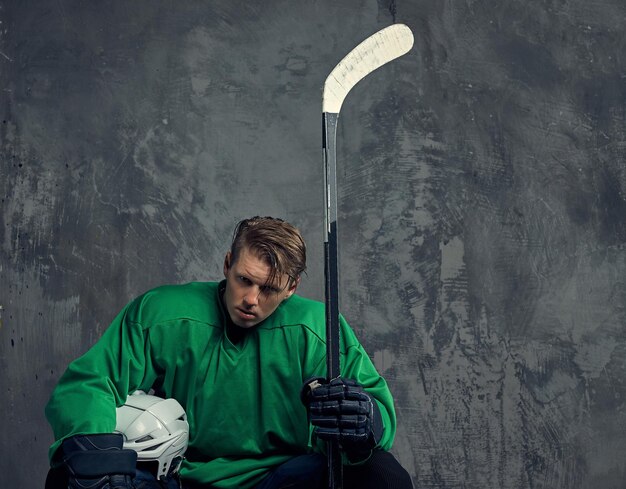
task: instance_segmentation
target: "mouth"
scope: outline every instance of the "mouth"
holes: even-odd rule
[[[247,320],[252,320],[256,318],[256,314],[253,313],[242,309],[240,308],[235,308],[235,309],[241,318]]]

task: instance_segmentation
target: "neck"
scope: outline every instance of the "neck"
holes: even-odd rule
[[[224,295],[225,287],[226,286],[222,285],[219,290],[219,295],[222,312],[224,318],[225,328],[225,332],[228,338],[232,344],[237,345],[243,340],[247,333],[247,329],[237,326],[231,319],[225,304],[224,301]]]

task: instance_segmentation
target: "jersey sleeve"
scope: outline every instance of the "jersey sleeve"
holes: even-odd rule
[[[82,356],[71,362],[57,384],[45,409],[46,416],[53,430],[55,441],[49,451],[49,456],[52,461],[55,452],[65,438],[79,434],[110,433],[114,431],[116,420],[116,407],[124,403],[128,394],[145,386],[151,386],[157,374],[149,368],[149,349],[145,332],[139,320],[140,298],[129,304],[118,314],[99,340]]]
[[[340,324],[345,354],[341,364],[341,377],[353,379],[360,383],[368,394],[378,403],[383,423],[383,434],[379,443],[376,448],[387,450],[391,448],[396,432],[396,417],[393,398],[386,381],[378,372],[369,356],[344,318],[340,315]]]
[[[366,392],[371,396],[378,405],[381,415],[383,426],[383,433],[381,439],[375,449],[391,450],[396,431],[396,416],[393,398],[386,381],[378,372],[368,354],[358,340],[354,332],[342,315],[340,317],[341,344],[340,363],[341,377],[355,380],[361,384]],[[322,453],[326,453],[326,444],[321,440],[315,438],[315,448]],[[350,464],[354,463],[343,456],[344,464]]]

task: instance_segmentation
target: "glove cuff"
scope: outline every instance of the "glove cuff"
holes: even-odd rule
[[[70,474],[77,478],[94,478],[112,474],[116,474],[134,476],[136,471],[137,453],[132,450],[123,449],[123,438],[121,434],[96,434],[92,435],[78,435],[64,440],[61,446],[63,454],[63,461]]]
[[[368,394],[371,400],[373,407],[372,426],[372,430],[371,434],[373,443],[372,448],[378,445],[381,441],[384,429],[381,412],[377,401]]]

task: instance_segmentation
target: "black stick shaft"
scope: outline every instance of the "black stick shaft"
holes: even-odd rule
[[[327,363],[327,376],[329,381],[340,375],[339,351],[340,350],[339,309],[338,250],[337,225],[337,179],[336,156],[336,134],[338,114],[333,113],[323,113],[322,122],[325,186],[325,226],[324,239],[325,277],[326,333]],[[342,463],[341,456],[338,444],[331,441],[328,445],[328,468],[329,478],[328,485],[329,489],[341,489],[343,484]]]

